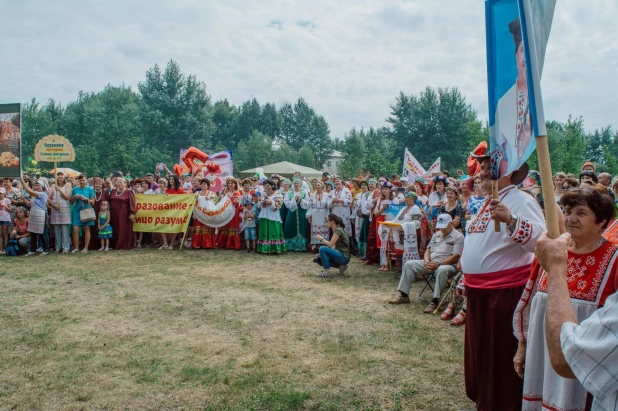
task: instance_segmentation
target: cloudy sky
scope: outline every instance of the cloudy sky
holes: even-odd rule
[[[192,73],[205,83],[214,100],[226,98],[236,105],[253,96],[263,103],[270,101],[280,104],[303,96],[330,124],[332,137],[340,137],[353,126],[382,126],[399,91],[416,94],[427,86],[459,87],[483,119],[487,117],[484,6],[483,0],[337,0],[197,1],[124,0],[88,1],[0,0],[3,19],[0,76],[0,103],[27,102],[33,97],[43,101],[53,98],[64,103],[75,99],[79,91],[99,91],[108,83],[135,86],[144,79],[146,71],[155,64],[163,66],[171,59],[177,60],[184,73]],[[618,123],[618,32],[615,28],[618,12],[617,0],[558,0],[543,77],[546,118],[565,122],[569,114],[583,116],[587,130]]]

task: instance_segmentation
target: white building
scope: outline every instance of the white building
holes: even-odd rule
[[[343,160],[343,154],[339,151],[334,150],[327,160],[322,167],[322,171],[330,173],[331,175],[338,174],[338,168],[340,164]]]

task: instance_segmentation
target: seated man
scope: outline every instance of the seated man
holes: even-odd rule
[[[446,287],[448,279],[452,278],[456,275],[457,271],[456,265],[462,252],[464,241],[464,236],[452,227],[452,217],[448,214],[440,214],[437,219],[436,227],[437,231],[433,236],[424,255],[424,260],[414,260],[406,262],[400,280],[398,290],[401,295],[388,303],[393,304],[406,304],[410,303],[409,295],[411,283],[416,281],[416,275],[435,273],[435,281],[434,292],[432,300],[423,312],[428,314],[433,312],[439,303],[440,296]]]

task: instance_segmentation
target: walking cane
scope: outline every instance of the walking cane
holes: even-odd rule
[[[436,308],[433,313],[435,315],[437,314],[440,308],[451,293],[455,293],[455,290],[457,286],[458,281],[462,274],[460,271],[452,280],[451,284],[450,284],[449,288],[445,294],[445,295]]]

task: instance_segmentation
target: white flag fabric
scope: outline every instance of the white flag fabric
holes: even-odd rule
[[[406,147],[404,154],[403,169],[401,178],[411,183],[418,178],[423,176],[426,172],[415,157],[411,153]]]
[[[441,171],[441,157],[438,157],[438,158],[433,164],[426,172],[423,176],[425,178],[431,178],[432,174],[435,173],[440,173]]]

